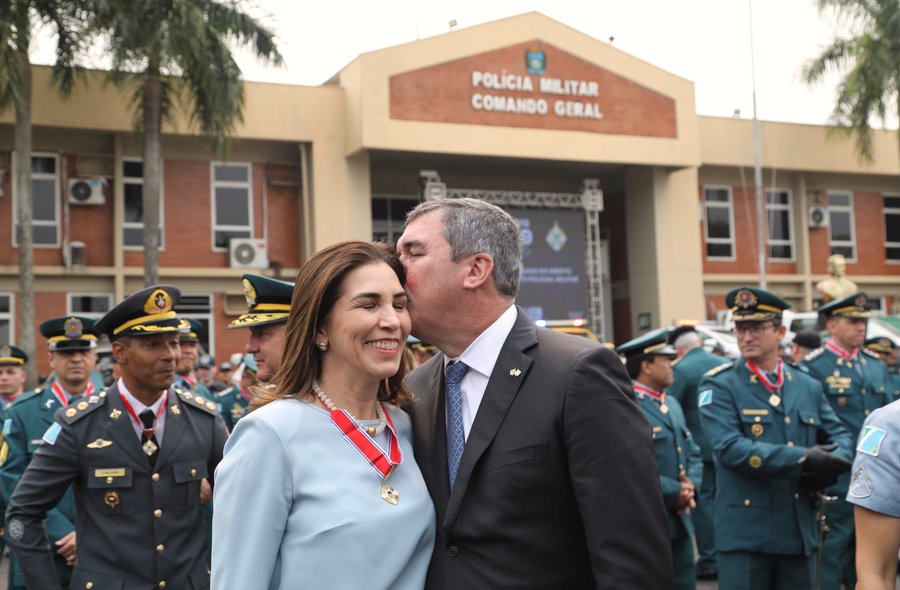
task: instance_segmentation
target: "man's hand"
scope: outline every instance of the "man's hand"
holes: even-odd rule
[[[851,470],[852,463],[840,457],[830,454],[838,445],[831,444],[827,445],[819,445],[807,448],[801,461],[802,466],[801,483],[814,490],[822,490],[836,482],[839,476]]]
[[[688,479],[685,472],[680,472],[679,477],[682,488],[675,505],[676,511],[680,514],[689,514],[691,509],[696,507],[695,497],[696,493],[695,485]]]
[[[212,499],[212,489],[210,484],[208,480],[205,478],[201,480],[200,489],[200,503],[204,504]]]
[[[77,556],[76,532],[73,531],[54,543],[56,544],[58,554],[65,558],[67,565],[74,566]]]

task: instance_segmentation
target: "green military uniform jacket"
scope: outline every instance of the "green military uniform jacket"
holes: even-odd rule
[[[684,413],[678,401],[668,396],[665,402],[669,412],[663,413],[659,402],[644,393],[635,390],[637,401],[651,425],[653,441],[663,498],[667,513],[670,531],[670,539],[678,539],[688,537],[694,534],[694,528],[689,514],[678,514],[674,508],[681,491],[680,473],[684,472],[699,490],[702,481],[703,467],[699,448],[694,441],[686,423]]]
[[[45,444],[42,437],[52,423],[55,411],[62,407],[50,387],[39,388],[24,394],[8,409],[4,425],[4,439],[8,445],[8,453],[0,459],[4,459],[0,465],[0,489],[4,503],[8,503],[19,480],[30,462],[35,451]],[[75,530],[75,503],[71,485],[56,506],[48,510],[45,522],[47,538],[49,540],[60,583],[64,585],[68,582],[72,569],[55,550],[55,542],[59,540]],[[17,561],[12,560],[14,586],[25,587],[25,581]],[[75,397],[72,401],[77,402],[80,398]]]
[[[890,395],[887,401],[888,403],[900,399],[900,370],[895,367],[889,367],[888,371],[889,375],[889,391]]]
[[[703,462],[712,462],[712,448],[702,426],[699,408],[697,402],[698,385],[704,374],[714,368],[728,362],[725,358],[707,352],[702,346],[698,346],[673,363],[674,383],[667,391],[667,396],[677,399],[683,409],[688,429],[692,434],[695,443],[699,446]]]
[[[170,388],[165,411],[165,429],[154,468],[150,464],[115,385],[109,389],[56,412],[54,423],[44,436],[45,444],[38,448],[10,500],[6,523],[7,537],[22,568],[28,587],[52,590],[59,587],[52,565],[50,549],[45,542],[42,521],[43,514],[57,504],[71,483],[75,489],[78,560],[71,578],[72,588],[114,588],[124,590],[158,588],[207,588],[210,582],[206,559],[206,542],[199,500],[200,481],[205,477],[213,483],[214,471],[222,456],[227,433],[213,403],[192,392]]]
[[[238,385],[235,384],[230,387],[215,393],[213,398],[225,423],[229,430],[229,432],[233,430],[238,421],[246,414],[249,404],[249,400],[243,396]]]
[[[858,438],[860,431],[865,420],[873,411],[893,401],[888,391],[890,385],[886,365],[874,354],[861,348],[858,354],[859,371],[844,359],[823,346],[808,354],[801,363],[801,367],[822,384],[828,401],[854,441]],[[829,488],[829,494],[838,496],[842,498],[846,496],[850,477],[849,473],[841,477],[837,485]]]
[[[810,555],[817,547],[817,531],[813,494],[800,483],[802,469],[800,461],[808,447],[831,443],[839,445],[834,454],[852,460],[852,439],[828,403],[819,384],[803,372],[784,364],[784,384],[780,391],[780,403],[774,406],[770,403],[771,393],[745,365],[745,360],[741,358],[733,363],[712,370],[702,379],[699,389],[699,402],[703,424],[713,448],[718,487],[715,506],[716,550]]]

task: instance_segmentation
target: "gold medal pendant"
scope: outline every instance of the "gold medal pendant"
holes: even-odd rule
[[[399,492],[394,488],[385,483],[382,483],[381,490],[381,497],[388,503],[394,505],[398,504],[399,500]]]
[[[152,456],[158,449],[157,445],[151,440],[147,440],[142,446],[144,453],[148,456]]]
[[[660,405],[660,410],[663,414],[667,414],[669,411],[669,409],[667,405],[663,403],[663,404]]]
[[[781,402],[781,397],[776,394],[773,393],[770,397],[768,401],[773,407],[777,407]]]

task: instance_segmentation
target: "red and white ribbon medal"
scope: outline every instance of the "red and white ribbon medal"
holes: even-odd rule
[[[782,359],[777,359],[776,370],[777,379],[775,384],[771,382],[763,371],[761,371],[752,361],[746,361],[745,365],[770,392],[769,402],[773,407],[778,406],[781,402],[781,398],[777,392],[782,388],[784,381],[784,371]]]
[[[340,431],[342,435],[367,461],[382,478],[381,497],[390,504],[396,505],[399,500],[399,492],[394,488],[388,485],[386,481],[396,467],[402,463],[403,455],[390,414],[386,410],[385,414],[389,443],[389,449],[387,454],[381,449],[371,436],[361,429],[355,420],[344,410],[335,408],[330,412],[332,423]]]

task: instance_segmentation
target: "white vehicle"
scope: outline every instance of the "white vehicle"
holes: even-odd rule
[[[698,324],[693,327],[701,336],[703,340],[703,346],[709,352],[721,355],[730,359],[735,359],[740,356],[740,352],[736,338],[731,329],[726,327],[717,325]]]

